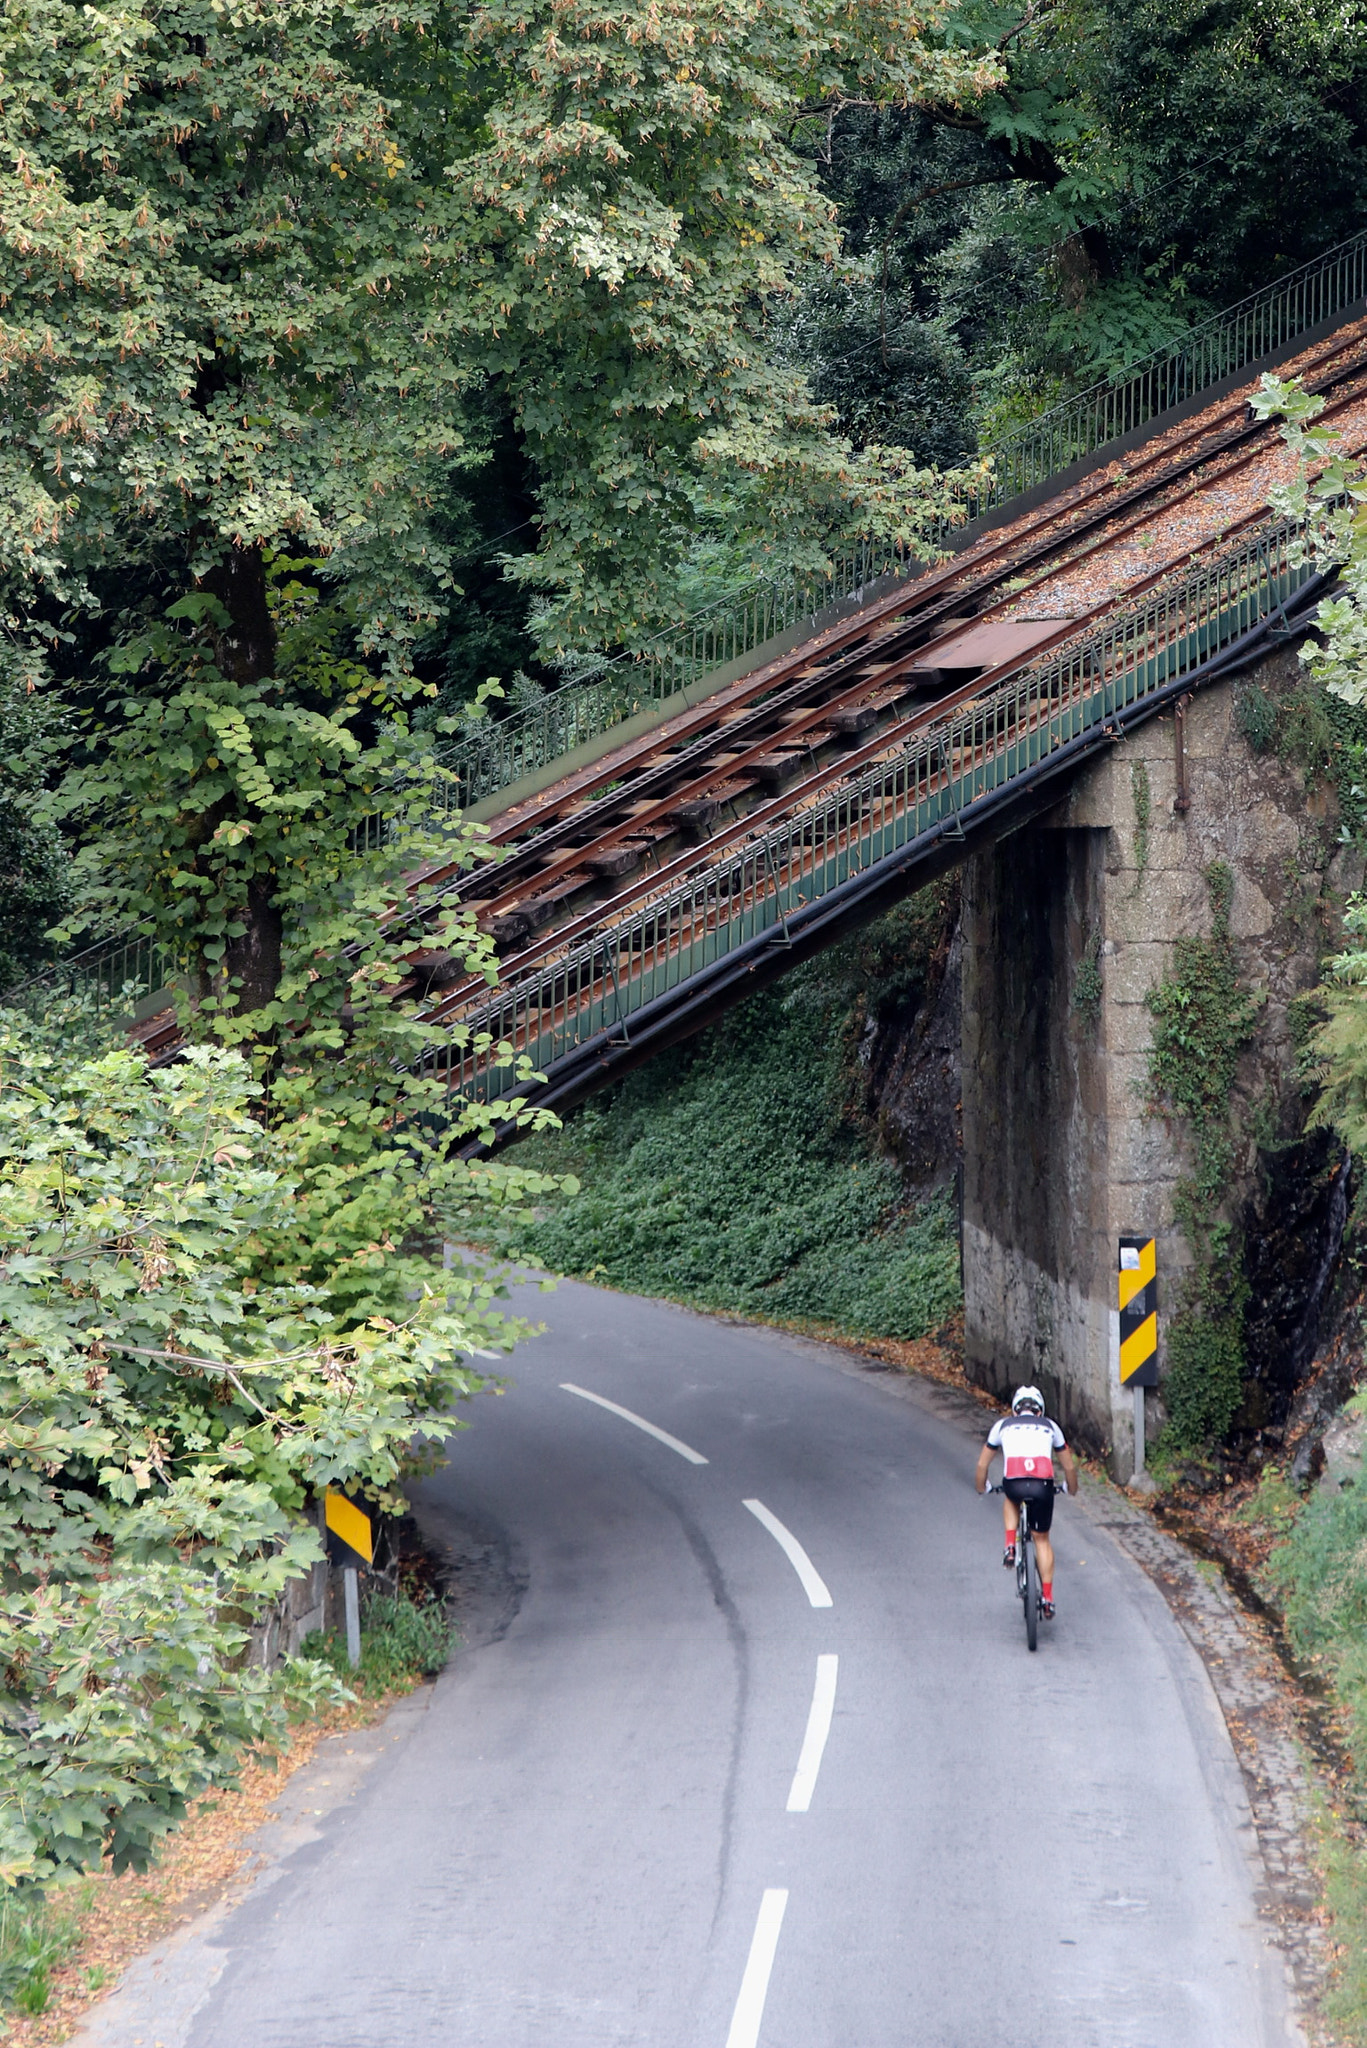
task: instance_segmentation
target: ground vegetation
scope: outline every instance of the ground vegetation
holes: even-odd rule
[[[6,2039],[40,2048],[67,2038],[78,2015],[114,1983],[131,1958],[225,1885],[243,1866],[252,1834],[273,1819],[273,1807],[290,1775],[313,1757],[320,1739],[345,1738],[375,1719],[399,1696],[432,1679],[456,1644],[457,1633],[423,1556],[408,1552],[402,1561],[420,1568],[399,1573],[397,1589],[361,1599],[361,1666],[351,1668],[343,1640],[334,1632],[308,1639],[309,1658],[333,1677],[323,1709],[292,1725],[281,1744],[255,1745],[245,1754],[234,1785],[216,1784],[189,1805],[185,1822],[147,1870],[83,1874],[44,1891],[22,1886],[0,1895],[0,2011],[7,2019]]]
[[[870,1020],[883,1013],[913,1014],[955,909],[955,892],[939,884],[736,1011],[725,1021],[584,1106],[561,1136],[525,1140],[523,1150],[543,1165],[571,1164],[580,1192],[538,1204],[535,1224],[512,1232],[513,1248],[553,1269],[689,1304],[866,1337],[921,1338],[950,1324],[961,1304],[954,1185],[909,1194],[865,1101],[859,1048]]]

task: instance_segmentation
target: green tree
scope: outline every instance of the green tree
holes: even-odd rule
[[[1048,257],[1056,309],[1049,344],[1079,376],[1109,371],[1164,341],[1201,305],[1225,303],[1357,227],[1367,175],[1362,119],[1367,110],[1367,39],[1354,12],[1320,0],[1280,12],[1253,0],[1215,7],[1198,0],[1060,0],[1040,8],[988,8],[975,19],[983,36],[999,38],[1009,77],[968,122],[1022,188],[1019,231]],[[965,116],[949,108],[947,120],[958,126]]]
[[[817,392],[837,405],[845,429],[963,461],[976,425],[990,437],[1054,402],[1070,385],[1109,375],[1170,338],[1206,309],[1228,303],[1359,227],[1367,181],[1367,41],[1357,14],[1324,0],[1273,10],[1256,0],[1059,0],[1031,7],[969,4],[961,16],[977,45],[1000,52],[1003,84],[974,104],[844,109],[832,124],[809,128],[806,145],[840,214],[847,259],[838,285],[822,270],[806,291],[797,349]]]
[[[281,659],[267,572],[272,557],[310,558],[340,595],[350,652],[384,681],[354,724],[405,722],[413,646],[455,598],[439,512],[453,476],[484,458],[492,425],[509,418],[533,469],[541,543],[520,571],[553,599],[544,631],[563,643],[629,634],[669,605],[671,566],[688,542],[700,497],[722,490],[761,550],[807,557],[853,521],[916,531],[937,498],[901,455],[853,454],[767,348],[766,311],[800,261],[835,249],[828,206],[785,135],[806,104],[847,94],[963,96],[991,81],[992,67],[944,39],[938,0],[782,0],[777,7],[683,0],[600,9],[488,0],[462,14],[436,4],[386,10],[366,0],[123,0],[87,16],[59,0],[21,0],[0,18],[0,363],[0,567],[23,653],[77,629],[75,681],[90,677],[89,653],[159,630],[166,607],[193,629],[244,748],[270,769],[279,702],[252,716]],[[279,868],[258,851],[229,865],[246,888],[225,938],[225,971],[244,1009],[266,1007],[279,976]],[[128,839],[141,893],[173,886],[162,839],[109,786],[108,818]],[[263,800],[239,789],[206,813],[199,870],[259,831]],[[164,679],[122,650],[112,718],[145,725]],[[174,741],[181,780],[216,774],[222,746],[186,725]]]
[[[0,1020],[0,1881],[14,1882],[101,1857],[139,1864],[197,1791],[228,1774],[243,1744],[274,1732],[293,1688],[318,1686],[306,1672],[277,1682],[239,1665],[246,1625],[320,1548],[301,1512],[328,1485],[364,1487],[382,1503],[399,1504],[404,1482],[459,1425],[458,1405],[486,1382],[483,1362],[509,1349],[523,1328],[495,1307],[496,1281],[473,1265],[438,1272],[413,1248],[482,1169],[425,1162],[415,1140],[356,1175],[339,1156],[335,1198],[325,1201],[306,1123],[260,1123],[259,1089],[240,1054],[205,1046],[160,1074],[123,1048],[72,1066],[28,1032]]]

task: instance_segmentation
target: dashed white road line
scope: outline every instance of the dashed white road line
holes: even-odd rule
[[[830,1593],[801,1544],[784,1525],[758,1499],[747,1499],[742,1503],[772,1535],[790,1560],[814,1609],[834,1606]]]
[[[630,1410],[610,1400],[572,1383],[560,1383],[562,1389],[599,1406],[631,1424],[654,1438],[694,1465],[702,1466],[708,1463],[708,1459],[672,1435]]]
[[[809,1810],[832,1721],[838,1673],[838,1658],[834,1653],[818,1656],[814,1691],[805,1734],[785,1810],[791,1813],[805,1813]]]
[[[746,1966],[726,2043],[726,2048],[757,2048],[769,1982],[789,1893],[786,1889],[766,1889],[763,1894]]]

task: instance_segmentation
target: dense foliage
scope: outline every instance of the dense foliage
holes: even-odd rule
[[[999,51],[1006,76],[998,91],[970,107],[847,108],[810,135],[807,145],[845,225],[845,265],[811,277],[795,327],[794,349],[853,436],[902,443],[923,459],[960,460],[981,433],[1007,430],[1078,384],[1132,362],[1207,311],[1227,304],[1359,227],[1367,173],[1367,38],[1357,14],[1321,0],[1277,11],[1256,0],[1058,0],[1040,7],[973,5],[963,12],[973,34]]]
[[[757,559],[813,563],[852,526],[912,537],[949,501],[901,450],[852,449],[768,342],[768,308],[801,265],[833,257],[837,232],[817,181],[787,138],[809,102],[973,96],[995,82],[997,62],[946,37],[938,0],[783,0],[776,6],[625,5],[613,13],[564,5],[382,8],[361,0],[129,0],[86,16],[58,0],[26,0],[0,17],[0,593],[8,623],[0,647],[9,692],[53,676],[96,714],[92,763],[68,792],[102,872],[86,907],[153,918],[147,899],[189,894],[245,1010],[266,1007],[277,982],[282,893],[320,805],[336,811],[401,763],[414,701],[431,687],[467,526],[450,503],[511,439],[529,473],[516,574],[542,597],[545,646],[631,637],[679,607],[678,564],[712,506]],[[300,649],[299,610],[319,597],[330,659]]]
[[[879,466],[851,465],[810,414],[799,381],[766,365],[763,307],[798,260],[834,251],[828,207],[783,135],[808,100],[967,94],[992,83],[994,64],[943,44],[937,9],[894,0],[850,10],[836,0],[783,0],[779,6],[513,7],[490,0],[462,15],[419,5],[396,15],[361,0],[126,0],[86,18],[54,0],[24,0],[0,29],[3,74],[5,515],[0,560],[17,594],[26,580],[70,600],[103,571],[141,561],[194,580],[259,545],[324,553],[347,581],[366,637],[390,647],[439,601],[444,560],[429,517],[452,468],[483,456],[491,421],[478,402],[496,385],[535,465],[544,546],[537,575],[591,613],[647,579],[708,466],[757,491],[767,531],[812,530],[812,498],[847,516],[846,486],[880,488]],[[605,569],[614,542],[630,560]]]
[[[509,1349],[519,1330],[491,1307],[496,1282],[474,1267],[439,1273],[413,1248],[419,1225],[438,1225],[420,1141],[374,1157],[359,1175],[340,1158],[324,1190],[307,1124],[264,1125],[255,1113],[261,1092],[239,1054],[202,1048],[160,1074],[122,1048],[73,1067],[11,1025],[0,1037],[0,1605],[0,1864],[7,1879],[99,1858],[138,1863],[191,1797],[280,1718],[282,1690],[262,1672],[236,1672],[246,1623],[319,1548],[302,1512],[326,1485],[363,1485],[375,1499],[396,1501],[416,1459],[458,1427],[457,1405],[483,1383],[473,1361]]]

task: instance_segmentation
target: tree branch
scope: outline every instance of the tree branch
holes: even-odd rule
[[[890,243],[898,227],[907,215],[930,198],[958,191],[1014,181],[1014,174],[1008,172],[950,181],[923,188],[901,204],[893,216],[883,243],[880,318],[881,357],[884,365],[889,366],[887,344],[887,299]]]

